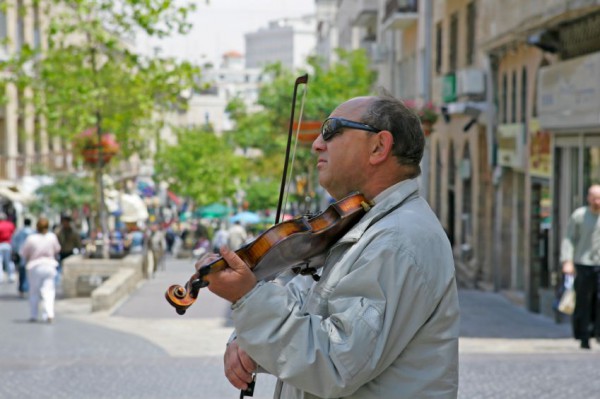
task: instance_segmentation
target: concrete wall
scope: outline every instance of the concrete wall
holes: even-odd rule
[[[121,259],[97,259],[85,258],[80,255],[73,255],[63,261],[63,289],[65,297],[69,298],[78,297],[92,297],[92,311],[108,309],[128,294],[132,292],[145,275],[144,267],[145,263],[142,254],[133,254]]]

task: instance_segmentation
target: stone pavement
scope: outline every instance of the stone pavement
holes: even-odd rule
[[[168,259],[166,271],[159,271],[153,279],[145,281],[131,296],[108,312],[91,313],[89,299],[58,299],[56,321],[52,325],[28,322],[28,305],[26,300],[18,298],[15,284],[1,283],[0,292],[0,398],[216,398],[235,398],[240,396],[228,383],[222,374],[222,355],[225,343],[232,329],[229,319],[229,305],[205,290],[201,291],[198,299],[184,316],[179,316],[164,299],[164,292],[170,284],[183,284],[190,276],[193,269],[191,260]],[[551,319],[525,311],[498,294],[464,290],[459,292],[462,311],[460,349],[460,398],[594,397],[600,390],[597,373],[600,364],[599,345],[593,342],[591,351],[580,351],[576,341],[571,338],[568,324],[556,324]],[[255,398],[271,398],[274,380],[271,376],[259,375]],[[577,379],[591,382],[583,386],[574,386]]]

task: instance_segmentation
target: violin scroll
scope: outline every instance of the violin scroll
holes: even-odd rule
[[[192,282],[191,280],[187,282],[185,287],[177,284],[175,285],[171,285],[167,290],[165,294],[166,299],[175,309],[178,314],[181,315],[185,314],[187,308],[191,306],[196,300],[200,286],[196,290],[193,286],[200,285],[195,282],[200,280],[196,279]]]

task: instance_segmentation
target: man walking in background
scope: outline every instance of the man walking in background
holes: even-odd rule
[[[72,226],[71,221],[71,217],[64,213],[61,217],[60,226],[56,233],[56,235],[60,244],[59,263],[57,271],[57,278],[59,278],[62,271],[63,260],[75,253],[78,253],[81,247],[81,238],[79,234]]]
[[[587,198],[588,206],[580,207],[573,212],[568,223],[566,235],[562,243],[561,252],[561,258],[563,273],[575,276],[574,286],[576,295],[575,308],[572,318],[572,322],[574,338],[580,340],[582,349],[590,349],[589,339],[592,334],[600,341],[600,299],[598,299],[598,291],[600,283],[600,184],[594,184],[589,188]],[[593,328],[589,325],[593,322]],[[593,321],[591,315],[595,316]]]
[[[12,251],[15,262],[18,269],[19,282],[18,289],[20,297],[24,297],[28,289],[27,272],[26,274],[25,260],[20,255],[20,251],[27,237],[35,232],[31,226],[31,218],[25,218],[23,227],[17,230],[12,239]]]

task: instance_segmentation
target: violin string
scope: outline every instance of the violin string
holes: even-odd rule
[[[287,202],[290,189],[291,180],[294,173],[294,169],[293,168],[298,141],[299,135],[299,131],[301,126],[304,109],[306,95],[307,93],[307,85],[304,85],[302,98],[297,127],[296,131],[295,136],[294,148],[292,152],[292,157],[290,163],[290,169],[291,173],[289,174],[287,184],[286,182],[286,187],[282,210],[285,215],[285,210],[287,206]]]

